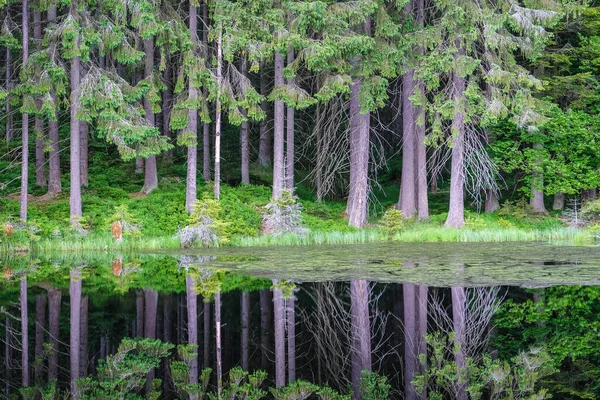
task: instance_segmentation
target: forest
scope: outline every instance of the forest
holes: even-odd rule
[[[269,0],[214,1],[98,0],[94,1],[32,0],[20,2],[0,1],[3,85],[0,89],[0,122],[5,133],[0,160],[0,218],[4,224],[3,251],[45,248],[125,246],[136,247],[353,242],[393,239],[415,241],[575,239],[588,240],[597,236],[600,205],[596,199],[600,181],[598,89],[600,42],[600,13],[594,2],[561,0],[502,0],[496,1],[398,0],[307,1]]]

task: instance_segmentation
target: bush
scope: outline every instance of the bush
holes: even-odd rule
[[[587,201],[581,208],[581,217],[586,220],[592,222],[596,223],[600,222],[600,198],[599,200]]]
[[[263,232],[271,234],[279,234],[291,232],[294,233],[302,233],[306,230],[300,227],[302,219],[301,212],[302,208],[301,204],[297,202],[297,198],[289,189],[284,189],[280,198],[272,199],[270,203],[265,206],[265,213],[263,219]]]
[[[228,230],[230,223],[219,219],[221,212],[221,206],[218,200],[212,199],[206,192],[202,200],[199,200],[195,203],[193,211],[189,218],[187,226],[177,232],[180,242],[183,247],[188,247],[200,242],[204,246],[216,245],[220,242],[225,244],[229,239],[229,234]]]
[[[405,227],[405,221],[402,216],[402,212],[394,208],[390,208],[385,212],[380,221],[379,225],[384,232],[388,234],[388,237],[392,237],[396,234],[402,231]]]

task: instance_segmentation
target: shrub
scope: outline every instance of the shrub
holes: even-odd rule
[[[122,204],[118,206],[115,206],[115,210],[114,214],[107,219],[107,223],[111,225],[116,222],[120,223],[124,235],[139,236],[141,232],[140,230],[141,226],[138,222],[129,211],[127,204]]]
[[[586,220],[597,223],[600,222],[600,198],[599,200],[587,201],[581,208],[581,217]]]
[[[394,208],[390,208],[385,212],[380,221],[379,225],[384,232],[388,234],[388,237],[392,237],[396,234],[402,231],[405,227],[405,221],[402,216],[402,212]]]
[[[525,199],[521,199],[516,201],[505,201],[502,206],[497,212],[499,216],[517,219],[519,220],[526,219],[530,213],[531,208]]]
[[[289,189],[284,189],[280,198],[272,199],[270,203],[265,206],[265,211],[263,219],[263,230],[265,233],[276,234],[287,233],[289,232],[302,233],[306,230],[300,227],[302,219],[301,212],[302,208],[301,204],[297,202],[297,198]]]
[[[204,246],[216,245],[218,242],[225,243],[229,240],[229,235],[228,230],[230,223],[219,219],[221,212],[221,206],[218,200],[210,198],[210,195],[205,194],[202,200],[199,200],[195,203],[193,211],[189,218],[187,226],[177,232],[182,247],[188,247],[197,243],[201,243]]]

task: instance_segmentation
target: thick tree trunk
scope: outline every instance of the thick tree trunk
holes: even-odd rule
[[[88,162],[89,126],[88,123],[84,121],[80,121],[80,164],[81,186],[89,186],[88,171],[89,167]]]
[[[271,292],[263,289],[259,291],[261,316],[261,368],[267,372],[269,369],[269,354],[272,353],[272,344],[270,332],[271,332],[272,320],[272,309]]]
[[[173,294],[164,294],[162,303],[163,305],[163,340],[170,343],[175,343],[173,332],[173,319],[172,317],[174,312],[173,303]],[[163,364],[162,372],[164,377],[164,397],[169,399],[174,390],[170,372],[170,360],[166,360]]]
[[[296,351],[295,316],[295,299],[293,295],[290,298],[286,299],[287,323],[287,329],[288,337],[287,341],[288,361],[288,384],[295,382],[296,378]]]
[[[424,285],[419,285],[417,288],[417,298],[416,311],[417,317],[416,321],[417,329],[417,355],[427,355],[427,344],[426,340],[428,321],[428,286]],[[426,357],[424,357],[424,362],[421,362],[419,357],[417,360],[419,364],[419,370],[421,374],[425,374],[426,370],[427,370]],[[427,399],[427,387],[425,386],[421,394],[421,398]]]
[[[222,388],[223,384],[222,373],[222,360],[221,337],[221,294],[218,290],[215,294],[215,339],[216,365],[217,383],[217,387],[218,397],[221,397]]]
[[[62,188],[61,179],[60,161],[59,142],[60,139],[59,134],[58,118],[55,113],[54,118],[48,121],[48,127],[51,150],[49,156],[49,168],[48,191],[48,197],[54,197],[61,192]],[[55,2],[48,8],[47,15],[48,23],[52,24],[56,19],[57,8]],[[56,94],[53,88],[51,89],[50,94],[54,102],[56,103]]]
[[[204,329],[203,336],[204,334],[203,341],[204,348],[203,357],[203,368],[210,368],[210,334],[211,328],[210,330],[211,324],[211,303],[206,300],[205,298],[204,303],[204,308],[203,315],[204,319],[203,324],[203,331]]]
[[[48,290],[49,308],[49,342],[51,346],[48,361],[48,381],[56,380],[58,376],[58,361],[59,339],[60,317],[61,295],[60,290],[53,288]]]
[[[591,189],[586,189],[582,191],[582,200],[585,201],[592,201],[597,199],[598,197],[597,193],[597,189],[593,188]]]
[[[28,323],[28,304],[27,281],[27,276],[20,280],[20,288],[21,330],[21,343],[22,357],[21,361],[22,371],[22,387],[26,387],[30,386],[29,359],[29,346]]]
[[[187,309],[188,324],[187,328],[188,334],[188,344],[198,346],[198,323],[197,316],[198,318],[197,302],[196,283],[194,278],[189,274],[186,278],[186,287]],[[198,355],[191,360],[189,368],[189,384],[196,384],[198,381]]]
[[[466,300],[465,289],[462,287],[451,287],[452,304],[453,328],[455,335],[455,346],[454,350],[455,360],[458,369],[457,373],[459,376],[456,397],[457,400],[467,400],[468,397],[465,378],[466,376],[466,357],[464,352],[464,348],[466,343]]]
[[[242,113],[244,120],[241,124],[240,129],[241,162],[241,180],[243,184],[250,184],[249,165],[249,123],[247,120],[247,111],[243,108]],[[247,61],[245,56],[243,56],[240,62],[240,72],[242,75],[247,76]]]
[[[413,400],[417,399],[417,392],[412,384],[418,364],[417,334],[416,301],[416,285],[407,283],[403,285],[404,324],[404,350],[405,356],[404,361],[404,374],[405,396],[405,400]]]
[[[80,157],[80,121],[76,118],[77,113],[79,98],[80,66],[80,57],[73,57],[71,64],[70,78],[71,84],[70,132],[70,220],[71,224],[78,224],[82,214],[81,186]],[[71,7],[74,8],[73,4]]]
[[[258,164],[262,167],[271,167],[272,160],[271,153],[272,155],[271,142],[271,135],[268,124],[270,112],[269,102],[265,99],[268,95],[267,82],[267,74],[262,69],[260,76],[260,93],[265,98],[261,103],[261,107],[266,116],[264,119],[260,121],[259,130],[259,145]]]
[[[13,117],[12,112],[12,108],[9,100],[7,98],[6,103],[6,132],[5,137],[7,143],[11,141],[14,135]],[[12,68],[11,52],[10,47],[6,46],[6,74],[5,78],[7,91],[10,91],[12,88]]]
[[[23,221],[27,221],[28,193],[29,139],[29,115],[25,113],[22,116],[22,153],[21,176],[20,207],[20,217]],[[27,64],[29,54],[28,50],[29,32],[29,0],[24,0],[22,3],[22,62],[23,69]]]
[[[416,143],[416,110],[410,99],[416,86],[414,79],[414,69],[409,69],[402,78],[402,108],[403,130],[402,161],[402,166],[399,207],[404,218],[413,218],[417,212],[416,194],[417,184],[415,167],[416,167],[415,147]],[[414,0],[412,0],[406,8],[412,11]]]
[[[73,399],[78,399],[79,397],[76,381],[80,376],[80,363],[81,313],[82,280],[81,271],[77,269],[72,269],[70,272],[70,385],[71,395]]]
[[[215,102],[216,109],[215,124],[215,161],[214,184],[214,196],[218,201],[220,198],[220,159],[221,137],[221,102],[218,96]],[[221,86],[222,74],[222,23],[219,27],[219,32],[217,40],[217,84]]]
[[[484,191],[486,196],[485,201],[485,213],[492,213],[496,211],[500,208],[500,205],[498,196],[496,192],[490,189],[488,189]]]
[[[136,336],[142,338],[140,337],[144,337],[144,292],[141,290],[137,290],[136,295]]]
[[[284,302],[281,289],[274,288],[273,291],[274,325],[275,345],[275,382],[277,387],[284,387],[286,382],[285,361],[285,313]],[[277,280],[273,280],[274,285],[277,285]]]
[[[38,294],[36,297],[36,318],[35,341],[35,359],[34,378],[36,383],[41,383],[43,380],[43,373],[44,343],[46,324],[46,312],[47,298],[45,294]]]
[[[367,222],[368,169],[370,149],[370,113],[360,114],[359,95],[361,83],[357,78],[351,87],[350,102],[350,117],[349,126],[350,148],[350,191],[347,206],[347,212],[349,216],[349,225],[360,228]]]
[[[36,153],[36,185],[42,187],[46,187],[47,183],[45,164],[45,154],[44,150],[45,146],[44,135],[44,123],[42,119],[36,116],[35,121],[35,125],[36,147],[35,145]],[[33,14],[33,36],[37,44],[41,39],[42,35],[41,12],[35,11]],[[37,108],[39,109],[41,105],[41,101],[36,101]]]
[[[287,113],[286,118],[287,122],[286,139],[286,155],[285,178],[285,187],[290,190],[294,190],[294,177],[295,155],[294,136],[295,138],[295,111],[293,107],[287,107]],[[287,64],[290,65],[294,60],[294,49],[290,46],[287,55]],[[293,78],[288,79],[288,85],[293,85],[295,81]]]
[[[250,322],[250,291],[243,291],[241,297],[241,362],[241,366],[244,371],[248,371],[249,349],[250,344],[249,340]]]
[[[188,120],[187,133],[193,136],[193,145],[188,145],[188,156],[186,186],[186,208],[189,214],[191,214],[197,198],[197,142],[198,120],[198,110],[194,108],[188,109]],[[189,28],[191,41],[198,44],[199,39],[197,33],[197,7],[190,2],[189,9]],[[198,89],[189,85],[189,97],[195,101],[198,99]]]
[[[531,187],[531,191],[530,206],[532,207],[533,211],[542,214],[546,214],[548,213],[545,207],[544,200],[544,191],[543,193],[544,185],[543,174],[540,169],[541,159],[537,159],[535,163],[534,170],[532,171],[533,177]],[[537,150],[543,149],[543,143],[535,143],[533,147]]]
[[[158,176],[157,171],[156,156],[152,155],[145,159],[145,171],[144,184],[141,192],[148,194],[153,190],[158,187]],[[144,41],[145,61],[144,76],[146,78],[151,76],[153,72],[154,58],[154,42],[153,38],[145,39]],[[153,127],[155,124],[155,117],[152,110],[152,106],[148,98],[144,97],[143,101],[145,112],[145,118],[148,125]]]
[[[166,88],[162,93],[162,133],[170,139],[172,138],[172,132],[170,128],[170,117],[172,109],[173,90],[173,86],[171,80],[173,79],[171,67],[170,63],[167,63],[165,70],[163,73],[163,81],[166,87]],[[171,159],[173,155],[173,150],[171,149],[166,151],[164,155],[166,159]]]
[[[89,309],[89,300],[88,296],[84,296],[81,301],[81,314],[80,349],[80,377],[86,377],[88,373],[88,356],[89,352],[88,343]]]
[[[450,191],[449,213],[445,225],[448,227],[459,228],[464,226],[464,195],[465,175],[464,154],[465,132],[464,112],[465,101],[464,92],[466,85],[466,80],[457,73],[452,73],[452,98],[455,108],[455,113],[451,125],[452,141]],[[464,52],[460,48],[459,53]]]
[[[565,206],[565,197],[566,197],[564,193],[556,193],[554,196],[552,209],[555,210],[563,210]]]
[[[203,123],[203,180],[208,182],[211,178],[211,174],[210,169],[211,165],[210,146],[211,148],[210,133],[210,125],[206,123]],[[208,16],[208,6],[207,2],[203,2],[202,7],[202,17],[203,23],[202,40],[204,47],[208,47],[208,27],[210,26],[210,22]]]
[[[352,340],[352,380],[353,398],[360,400],[362,396],[360,389],[361,372],[365,370],[371,371],[372,367],[371,358],[371,334],[369,314],[369,292],[367,280],[351,280],[350,285],[351,311],[352,324],[351,328]]]
[[[144,290],[144,301],[145,305],[144,320],[144,337],[147,338],[156,339],[157,327],[158,299],[158,291],[148,288]],[[147,394],[151,393],[152,383],[155,376],[155,370],[153,369],[147,374],[147,378],[145,388]]]
[[[276,199],[280,197],[284,186],[284,176],[285,172],[284,159],[284,120],[285,116],[284,109],[284,102],[277,98],[274,102],[274,144],[273,167],[273,188],[272,197]],[[280,52],[275,51],[274,60],[274,86],[278,87],[284,84],[283,71],[284,66],[283,57]]]

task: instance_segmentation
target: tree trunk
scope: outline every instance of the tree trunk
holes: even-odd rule
[[[545,207],[544,202],[544,195],[543,190],[544,186],[543,175],[542,171],[540,170],[541,158],[537,160],[536,159],[534,169],[532,172],[533,176],[531,188],[531,193],[530,206],[532,207],[533,211],[542,214],[546,214],[548,213]],[[543,149],[543,143],[535,143],[533,147],[537,150]]]
[[[29,361],[29,347],[28,324],[28,304],[27,281],[27,276],[20,280],[20,288],[21,330],[21,341],[22,357],[21,361],[22,371],[22,387],[26,387],[30,386]]]
[[[416,286],[413,284],[405,283],[403,286],[404,324],[404,350],[405,356],[404,373],[405,395],[405,400],[413,400],[417,399],[417,392],[412,384],[418,364],[417,334],[416,305]]]
[[[241,124],[240,129],[241,160],[241,178],[242,184],[250,184],[249,165],[249,123],[247,119],[247,110],[242,109],[242,114],[244,119]],[[243,76],[247,77],[247,61],[245,56],[242,56],[240,63],[240,72]]]
[[[89,300],[88,296],[84,296],[81,301],[81,321],[80,344],[80,377],[86,377],[88,373],[88,356],[89,352],[88,345],[89,308]]]
[[[420,373],[424,375],[427,369],[426,357],[427,351],[427,344],[426,340],[428,321],[428,286],[424,285],[419,285],[417,288],[417,298],[416,311],[417,317],[416,321],[417,329],[417,355],[426,355],[423,359],[424,362],[420,362],[420,357],[417,358]],[[420,393],[421,397],[427,399],[427,387],[425,386],[422,393]]]
[[[465,379],[466,375],[466,359],[464,349],[466,342],[466,300],[465,289],[462,287],[451,287],[452,304],[453,328],[455,335],[455,346],[454,350],[455,360],[457,367],[458,381],[456,397],[457,400],[467,400],[468,398],[466,383]]]
[[[7,143],[11,141],[14,135],[13,118],[12,109],[9,98],[6,101],[6,135],[5,135]],[[12,64],[10,47],[6,46],[6,86],[8,92],[12,89]]]
[[[217,385],[218,398],[221,398],[222,386],[223,386],[222,373],[222,362],[221,339],[221,294],[218,290],[215,294],[215,330],[216,344],[215,348],[216,356],[216,363]]]
[[[409,97],[412,96],[415,88],[414,73],[414,69],[410,68],[402,78],[402,108],[403,130],[402,161],[402,168],[400,192],[399,207],[404,218],[412,218],[417,214],[416,193],[416,186],[417,184],[415,166],[416,167],[415,147],[416,143],[416,110]],[[414,0],[405,8],[410,12],[414,6]]]
[[[370,149],[370,117],[369,113],[361,114],[359,102],[359,94],[361,87],[361,80],[355,79],[351,87],[350,102],[350,117],[349,125],[350,147],[350,191],[347,206],[347,212],[349,216],[349,225],[360,228],[367,222],[368,169]]]
[[[25,113],[22,116],[22,153],[21,176],[20,209],[20,217],[23,221],[27,221],[28,195],[28,179],[29,147],[29,115]],[[29,54],[28,50],[29,30],[29,0],[24,0],[22,3],[22,62],[23,69],[27,64]]]
[[[500,205],[497,193],[494,191],[490,189],[486,189],[485,192],[486,196],[485,201],[485,213],[492,213],[496,211],[500,208]]]
[[[221,136],[221,102],[218,95],[215,104],[216,108],[215,125],[215,161],[214,184],[214,196],[218,201],[220,198],[220,158]],[[219,26],[219,31],[217,41],[217,70],[216,74],[217,84],[219,87],[218,91],[220,94],[222,75],[222,22]]]
[[[203,324],[204,333],[203,342],[204,347],[203,360],[203,367],[207,369],[210,365],[210,338],[211,316],[211,303],[206,300],[205,298],[204,303],[204,310],[203,315],[204,319]]]
[[[148,288],[144,290],[144,337],[147,338],[156,339],[157,328],[157,318],[158,294],[156,290]],[[148,373],[148,379],[146,383],[146,392],[149,393],[150,386],[151,382],[154,377],[154,369]]]
[[[10,391],[11,385],[11,361],[13,357],[12,352],[12,338],[11,333],[12,329],[10,316],[7,315],[5,319],[5,358],[4,362],[5,372],[5,382],[4,391],[6,398],[9,398]]]
[[[58,361],[59,339],[60,317],[61,295],[60,290],[52,288],[48,290],[49,308],[49,342],[51,346],[48,361],[48,380],[49,382],[57,379],[58,375]]]
[[[552,209],[555,210],[563,210],[565,206],[565,193],[556,193],[554,196]]]
[[[80,140],[80,167],[81,181],[81,185],[86,187],[89,185],[88,172],[89,165],[88,164],[88,154],[89,132],[89,126],[87,122],[81,120],[80,125],[80,133],[81,131]]]
[[[272,322],[272,310],[271,291],[263,289],[259,291],[261,316],[261,368],[267,372],[269,369],[269,355],[272,351],[272,343],[270,337]]]
[[[294,177],[295,155],[294,139],[295,135],[295,112],[294,108],[288,106],[286,118],[287,119],[286,142],[286,154],[285,183],[285,187],[290,190],[294,190]],[[292,46],[290,46],[287,55],[287,64],[290,65],[294,60],[294,50]],[[293,78],[288,79],[288,85],[293,85],[295,81]]]
[[[273,295],[274,321],[275,349],[275,379],[276,387],[284,387],[286,382],[285,361],[285,315],[284,302],[281,289],[273,288]],[[277,283],[277,279],[272,282],[275,286]]]
[[[352,340],[352,380],[353,398],[362,399],[360,388],[361,372],[364,370],[371,371],[372,367],[371,358],[371,334],[369,314],[369,292],[367,280],[351,280],[350,285],[351,311],[352,324],[351,328]]]
[[[593,189],[586,189],[582,191],[582,200],[585,201],[593,201],[597,199],[598,197],[596,188],[591,188]]]
[[[59,142],[60,140],[59,134],[58,117],[55,110],[54,116],[48,122],[48,127],[51,150],[49,156],[49,168],[48,191],[48,197],[52,198],[59,194],[62,189],[61,179],[60,160]],[[51,4],[47,12],[47,19],[49,24],[52,24],[56,19],[57,8],[55,3]],[[53,88],[50,91],[50,95],[55,104],[56,102],[56,94]]]
[[[188,145],[188,156],[186,186],[186,207],[188,214],[192,213],[197,197],[197,142],[198,120],[198,110],[191,107],[188,111],[188,125],[186,130],[193,138],[193,145]],[[189,29],[192,42],[198,43],[197,26],[197,7],[190,2],[189,9]],[[198,98],[198,89],[189,84],[189,97],[196,102]],[[197,358],[196,360],[196,368],[197,366]]]
[[[248,371],[249,347],[250,314],[250,291],[243,291],[241,297],[241,362],[241,366],[244,371]]]
[[[173,79],[171,67],[170,63],[167,63],[165,70],[163,73],[163,81],[166,87],[166,89],[162,91],[162,133],[170,139],[172,138],[172,133],[170,127],[170,117],[172,109],[173,89],[171,81]],[[165,158],[170,159],[173,157],[173,150],[169,149],[164,154]]]
[[[144,337],[144,294],[142,290],[137,290],[136,295],[136,336],[142,338],[140,337]]]
[[[35,145],[36,153],[36,185],[40,187],[46,187],[47,184],[45,166],[45,154],[44,150],[45,146],[44,135],[44,123],[42,119],[36,116],[35,121],[35,125],[36,147]],[[33,36],[37,44],[41,41],[42,26],[41,21],[41,12],[35,11],[33,14]],[[42,101],[36,100],[36,105],[39,110]]]
[[[271,167],[271,156],[272,152],[271,145],[271,135],[268,124],[270,109],[269,104],[266,98],[268,96],[267,81],[267,74],[262,70],[260,74],[260,93],[265,98],[261,102],[261,107],[266,117],[260,121],[259,130],[259,147],[258,164],[262,167],[266,168]]]
[[[78,107],[79,99],[80,65],[80,58],[77,56],[72,58],[70,76],[71,86],[70,130],[70,220],[71,224],[78,225],[82,214],[81,186],[80,157],[80,123],[76,116]],[[73,2],[71,12],[74,13],[75,6]]]
[[[296,350],[295,317],[295,299],[293,295],[290,298],[286,299],[287,307],[286,306],[287,316],[287,327],[288,339],[287,343],[288,359],[288,385],[296,381]]]
[[[464,226],[464,195],[465,175],[464,154],[465,132],[464,112],[465,101],[464,92],[466,85],[466,80],[457,73],[455,71],[452,75],[452,99],[455,109],[455,114],[452,121],[451,128],[452,137],[451,172],[449,211],[445,225],[448,227],[459,228]],[[463,49],[458,49],[459,54],[464,53]]]
[[[170,343],[175,343],[173,332],[173,321],[172,317],[174,312],[173,305],[173,294],[170,293],[163,296],[163,340]],[[172,380],[170,373],[170,360],[166,360],[163,364],[164,388],[164,397],[169,398],[174,390]]]
[[[44,344],[46,320],[46,309],[47,299],[45,294],[38,294],[36,297],[36,313],[35,346],[35,359],[34,378],[36,383],[39,383],[43,381],[43,370],[44,348]]]
[[[80,270],[72,269],[70,272],[70,385],[71,395],[73,399],[78,399],[79,397],[76,381],[80,376],[80,364],[81,312],[82,279]]]
[[[274,102],[274,145],[273,168],[273,188],[272,197],[276,199],[281,197],[281,194],[284,187],[284,120],[285,116],[284,111],[284,102],[277,98]],[[279,51],[275,51],[274,58],[275,67],[274,72],[274,84],[276,88],[284,84],[283,73],[284,64],[283,57]]]
[[[426,219],[429,217],[428,198],[427,165],[427,153],[425,143],[426,132],[425,117],[425,108],[421,105],[416,107],[416,124],[414,128],[416,133],[415,157],[417,186],[417,206],[419,219]],[[422,27],[424,19],[424,0],[416,0],[417,4],[417,23]],[[424,82],[421,80],[417,80],[417,89],[422,97],[424,97]],[[425,51],[422,47],[418,50],[422,55]]]
[[[153,190],[158,187],[158,178],[157,171],[156,156],[152,155],[145,159],[145,170],[144,185],[141,192],[148,194]],[[154,42],[153,38],[145,39],[144,41],[145,61],[144,76],[146,78],[151,76],[153,72],[154,58]],[[155,126],[155,118],[150,101],[146,96],[143,100],[146,121],[149,126]]]
[[[198,318],[197,302],[196,283],[194,277],[189,274],[186,278],[187,318],[188,316],[188,344],[198,346],[198,323],[197,316]],[[198,381],[198,356],[196,355],[191,361],[189,368],[189,384],[196,384]]]

